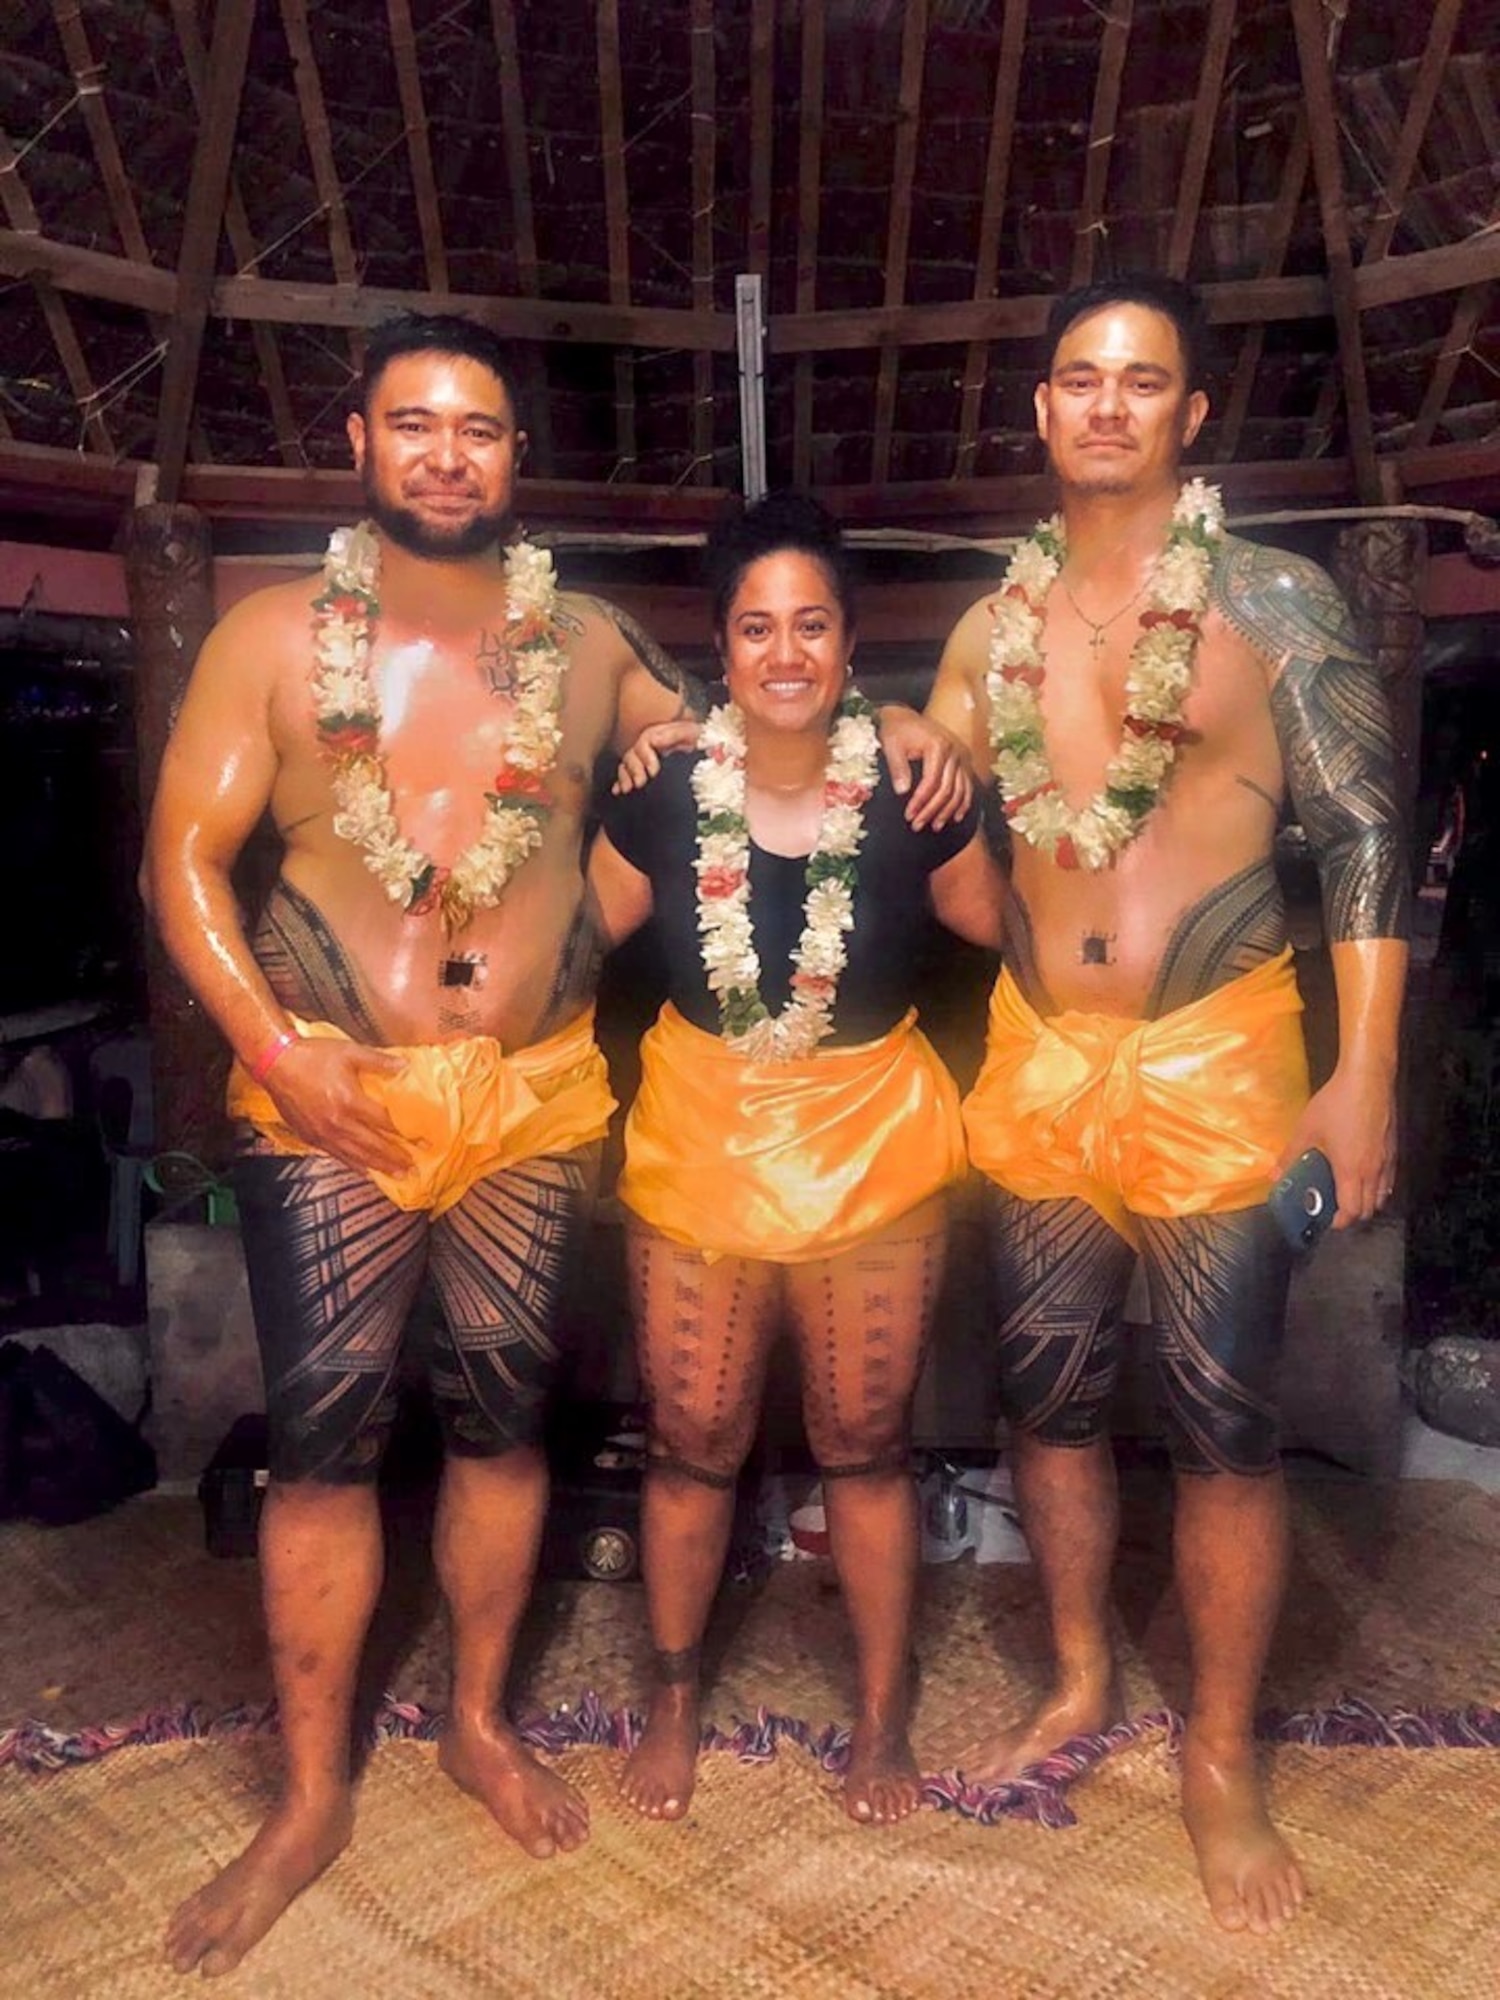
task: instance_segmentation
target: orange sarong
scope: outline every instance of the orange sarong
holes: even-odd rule
[[[642,1083],[625,1128],[625,1166],[617,1190],[623,1204],[670,1239],[706,1252],[794,1264],[834,1255],[876,1232],[962,1175],[965,1164],[957,1089],[911,1014],[872,1043],[826,1049],[790,1062],[750,1061],[713,1035],[690,1024],[670,1002],[641,1042]]]
[[[1154,1021],[1072,1010],[1044,1019],[1030,1006],[1007,971],[1002,971],[990,1001],[985,1063],[963,1110],[972,1164],[1002,1187],[1026,1199],[1082,1198],[1131,1243],[1139,1240],[1130,1215],[1169,1217],[1244,1209],[1267,1199],[1274,1166],[1309,1095],[1306,1056],[1299,1018],[1302,1008],[1289,949],[1249,973]]]
[[[614,1104],[603,1058],[594,1040],[592,1009],[554,1036],[508,1055],[494,1038],[482,1036],[389,1050],[404,1059],[405,1069],[391,1076],[363,1075],[362,1087],[383,1106],[412,1157],[412,1165],[400,1175],[372,1172],[369,1177],[399,1208],[444,1213],[485,1176],[542,1155],[567,1152],[604,1135]],[[272,1097],[236,1062],[230,1073],[227,1102],[230,1116],[249,1121],[277,1152],[300,1155],[315,1151],[283,1125]],[[304,1038],[351,1039],[335,1025],[292,1017],[295,1032]]]

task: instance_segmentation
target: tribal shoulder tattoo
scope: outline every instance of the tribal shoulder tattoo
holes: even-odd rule
[[[639,661],[657,682],[681,697],[683,714],[701,716],[707,711],[704,690],[696,677],[684,671],[666,650],[629,614],[617,605],[597,597],[586,597],[582,601],[600,617],[615,627]]]
[[[1329,942],[1406,937],[1409,929],[1409,884],[1397,800],[1391,713],[1377,669],[1365,654],[1342,596],[1324,569],[1304,557],[1230,537],[1225,540],[1213,577],[1212,602],[1269,666],[1271,708],[1292,802],[1318,863]]]

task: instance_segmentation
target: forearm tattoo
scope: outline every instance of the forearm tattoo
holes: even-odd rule
[[[1391,715],[1377,669],[1362,650],[1343,598],[1322,568],[1303,557],[1231,538],[1226,541],[1214,573],[1212,602],[1269,666],[1271,708],[1293,805],[1319,866],[1328,942],[1406,937],[1409,927],[1409,883],[1397,801]]]
[[[678,664],[633,617],[618,606],[602,599],[593,598],[588,600],[592,609],[616,628],[635,656],[657,682],[681,697],[683,715],[701,716],[706,713],[706,699],[702,685]]]

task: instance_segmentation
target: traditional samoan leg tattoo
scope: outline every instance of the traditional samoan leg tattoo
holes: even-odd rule
[[[406,1319],[427,1261],[429,1224],[425,1215],[396,1208],[365,1175],[323,1155],[241,1157],[234,1167],[253,1311],[266,1388],[272,1477],[340,1484],[373,1482],[396,1412],[396,1369]]]
[[[985,1188],[988,1247],[1002,1311],[998,1332],[998,1359],[1003,1408],[1010,1423],[1049,1446],[1084,1447],[1104,1436],[1121,1357],[1121,1319],[1136,1252],[1093,1208],[1079,1198],[1029,1202],[991,1184]]]
[[[1146,1010],[1147,1018],[1157,1019],[1230,982],[1275,956],[1287,942],[1284,901],[1275,868],[1269,859],[1261,859],[1213,888],[1178,920],[1159,965]]]
[[[928,1201],[912,1214],[838,1256],[787,1268],[787,1298],[801,1364],[805,1421],[809,1442],[823,1475],[832,1478],[857,1478],[903,1470],[909,1465],[910,1412],[936,1310],[945,1262],[947,1230],[946,1203]]]
[[[270,893],[251,942],[251,951],[280,1004],[305,1018],[328,1021],[359,1041],[378,1045],[383,1039],[374,1021],[358,972],[322,913],[304,893],[283,879],[277,882]]]
[[[443,1329],[434,1328],[426,1359],[433,1400],[448,1448],[462,1457],[485,1458],[537,1441],[562,1359],[558,1340],[557,1305],[592,1210],[602,1148],[597,1142],[566,1153],[551,1153],[486,1176],[433,1222],[429,1268],[443,1314]]]
[[[730,1256],[711,1261],[640,1224],[627,1225],[627,1258],[642,1384],[649,1410],[648,1473],[670,1473],[722,1491],[732,1486],[754,1438],[773,1331],[780,1273],[770,1265]]]
[[[1397,802],[1391,716],[1378,671],[1363,651],[1346,604],[1326,572],[1304,557],[1231,538],[1224,541],[1212,581],[1212,603],[1269,665],[1271,709],[1294,807],[1320,867],[1328,942],[1405,937],[1409,930],[1410,882]]]
[[[613,625],[625,640],[636,657],[657,682],[680,696],[682,716],[702,716],[706,710],[705,690],[695,677],[685,672],[636,620],[618,606],[602,599],[590,597],[583,600],[593,611]]]
[[[1045,1018],[1058,1011],[1041,978],[1037,965],[1033,927],[1027,906],[1012,883],[1005,900],[1003,958],[1007,968],[1027,1002],[1040,1017]]]
[[[1260,1475],[1274,1470],[1278,1461],[1277,1374],[1283,1339],[1291,1254],[1267,1210],[1263,1205],[1227,1213],[1171,1218],[1140,1218],[1151,1301],[1157,1375],[1174,1466],[1179,1472]]]

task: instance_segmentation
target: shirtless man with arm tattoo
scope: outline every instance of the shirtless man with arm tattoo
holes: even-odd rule
[[[237,1175],[271,1426],[271,1477],[260,1531],[263,1589],[286,1762],[284,1791],[243,1855],[183,1905],[169,1927],[168,1956],[178,1971],[227,1972],[341,1850],[353,1827],[348,1736],[358,1660],[382,1580],[382,1536],[373,1481],[391,1420],[401,1330],[425,1270],[441,1296],[447,1330],[425,1357],[447,1447],[434,1550],[453,1630],[453,1691],[440,1764],[533,1857],[576,1848],[588,1832],[584,1800],[531,1756],[498,1711],[515,1633],[530,1587],[548,1491],[537,1428],[557,1356],[553,1323],[560,1275],[584,1225],[610,1099],[590,1023],[598,952],[583,913],[580,849],[595,756],[689,709],[685,679],[639,629],[605,604],[554,592],[548,558],[523,544],[505,554],[524,439],[503,354],[487,331],[460,319],[396,321],[371,336],[360,408],[347,425],[375,532],[358,532],[324,576],[260,591],[225,617],[202,651],[162,770],[144,880],[168,949],[236,1052],[231,1104],[243,1122]],[[234,858],[268,806],[286,845],[279,879],[253,937],[246,937],[229,878]]]
[[[1371,1217],[1390,1195],[1395,1167],[1395,1081],[1408,903],[1384,694],[1331,581],[1313,562],[1224,535],[1213,489],[1180,481],[1179,460],[1207,413],[1197,382],[1198,306],[1184,286],[1151,279],[1114,281],[1059,300],[1035,412],[1062,495],[1062,533],[1043,531],[1019,552],[1002,589],[964,615],[945,649],[931,708],[996,774],[1014,842],[1005,967],[992,1002],[986,1064],[965,1111],[973,1160],[987,1176],[1004,1402],[1012,1426],[1018,1494],[1046,1596],[1056,1657],[1053,1685],[1034,1713],[979,1745],[961,1765],[970,1778],[997,1781],[1122,1714],[1105,1608],[1119,1512],[1105,1417],[1117,1367],[1122,1300],[1136,1253],[1143,1256],[1176,1480],[1175,1564],[1190,1640],[1193,1682],[1182,1757],[1183,1810],[1212,1914],[1227,1929],[1271,1932],[1293,1917],[1305,1893],[1300,1866],[1269,1818],[1251,1743],[1257,1691],[1283,1588],[1288,1525],[1276,1436],[1275,1378],[1289,1263],[1264,1204],[1273,1177],[1308,1147],[1322,1148],[1337,1179],[1339,1228]],[[1272,843],[1287,798],[1317,857],[1337,988],[1340,1048],[1335,1074],[1310,1100]]]

